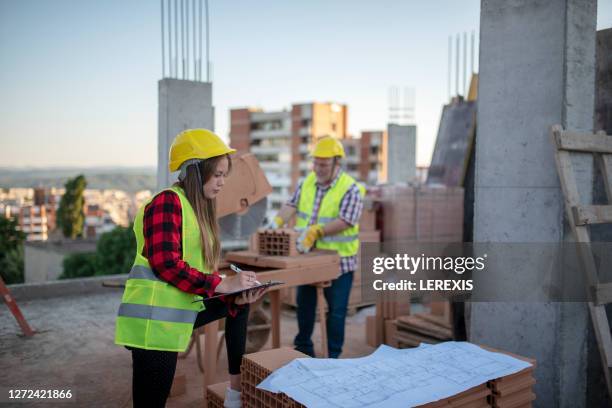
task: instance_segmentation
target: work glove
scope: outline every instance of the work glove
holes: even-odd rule
[[[282,228],[284,224],[284,220],[280,217],[278,216],[276,216],[266,224],[265,228],[268,229],[275,229]]]
[[[323,227],[320,225],[312,225],[307,229],[302,232],[298,239],[297,244],[297,248],[301,253],[305,253],[309,252],[314,245],[317,240],[324,236]]]

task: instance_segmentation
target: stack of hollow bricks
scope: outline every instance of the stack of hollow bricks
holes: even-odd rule
[[[229,385],[229,381],[220,383],[208,386],[206,396],[206,407],[211,408],[224,408],[224,402],[225,392]]]
[[[531,407],[536,395],[533,393],[535,360],[490,348],[483,347],[489,351],[498,352],[529,362],[532,366],[514,374],[495,379],[452,396],[419,406],[421,408],[484,408],[488,407],[501,408],[516,408]],[[244,356],[241,368],[242,406],[246,408],[259,408],[263,407],[282,408],[300,408],[305,407],[282,393],[277,394],[255,388],[257,385],[273,372],[297,358],[309,358],[308,356],[290,348],[280,348],[252,353]],[[207,408],[222,408],[225,390],[230,383],[226,382],[212,385],[207,388]]]
[[[298,251],[296,245],[299,234],[297,231],[287,228],[282,228],[280,229],[260,229],[257,233],[257,243],[258,253],[262,255],[279,256],[288,256],[292,257],[298,255]]]
[[[262,407],[279,408],[304,408],[303,405],[295,401],[282,392],[277,394],[255,388],[256,386],[273,372],[297,358],[308,358],[308,356],[290,348],[280,348],[253,353],[244,356],[242,361],[241,372],[242,400],[242,406],[245,408],[258,408]]]
[[[521,360],[528,362],[533,365],[516,373],[489,381],[487,384],[492,393],[489,397],[490,406],[496,408],[530,408],[533,402],[536,398],[533,388],[536,382],[534,372],[537,360],[490,348],[482,347],[490,351],[502,353]]]
[[[458,187],[432,187],[384,186],[372,192],[373,197],[379,200],[381,208],[380,223],[382,241],[390,243],[407,242],[445,243],[446,242],[463,242],[463,206],[464,190]],[[382,291],[378,293],[376,315],[368,318],[366,326],[366,339],[370,345],[376,347],[383,342],[396,348],[400,345],[397,341],[397,318],[410,314],[410,300],[408,294],[391,291]],[[444,326],[450,325],[449,303],[445,301],[432,302],[432,315],[445,317]]]

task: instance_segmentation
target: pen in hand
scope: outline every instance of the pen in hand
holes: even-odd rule
[[[233,264],[230,264],[230,269],[235,272],[238,273],[239,273],[243,272],[243,270],[237,266]],[[255,284],[260,285],[262,284],[257,280],[255,280]]]

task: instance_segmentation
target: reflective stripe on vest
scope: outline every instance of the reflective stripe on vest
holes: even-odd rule
[[[154,273],[150,268],[140,265],[133,265],[131,270],[128,276],[128,279],[140,279],[156,281],[161,281]]]
[[[122,303],[119,308],[118,314],[119,316],[169,322],[180,323],[194,323],[197,316],[197,311],[169,308],[147,305]]]
[[[335,236],[327,236],[320,239],[321,241],[326,242],[351,242],[359,239],[358,235],[341,236],[337,235]]]

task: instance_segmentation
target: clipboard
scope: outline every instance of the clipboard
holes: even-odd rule
[[[242,294],[240,293],[261,289],[267,289],[271,287],[284,284],[286,282],[278,281],[269,281],[249,288],[237,291],[225,293],[220,293],[210,297],[205,298],[200,301],[206,302],[207,300],[214,299],[224,296],[235,295]]]

